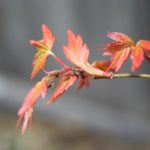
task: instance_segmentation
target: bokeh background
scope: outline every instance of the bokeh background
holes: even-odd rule
[[[150,39],[150,0],[29,0],[1,0],[0,3],[0,90],[0,150],[24,150],[28,149],[37,150],[47,149],[54,150],[133,150],[150,150],[150,97],[150,80],[146,79],[121,79],[92,81],[89,88],[77,91],[75,86],[73,87],[53,105],[45,106],[46,100],[39,100],[34,113],[32,130],[28,130],[25,136],[21,136],[20,129],[16,131],[15,126],[17,118],[17,112],[26,94],[36,81],[40,80],[42,73],[36,76],[33,81],[28,80],[32,69],[32,61],[35,51],[33,47],[29,45],[29,39],[40,39],[42,35],[41,30],[41,26],[44,22],[52,29],[57,39],[54,50],[66,63],[68,63],[62,51],[62,45],[66,43],[67,39],[66,32],[68,28],[73,30],[77,34],[81,34],[90,49],[90,61],[98,59],[105,59],[97,49],[100,45],[109,41],[105,34],[109,31],[116,31],[125,33],[131,36],[134,40],[145,39]],[[49,59],[46,68],[49,70],[61,67],[53,59]],[[149,63],[144,62],[140,72],[150,73]],[[130,60],[121,71],[127,72],[130,68]],[[47,100],[51,94],[54,89],[50,89]]]

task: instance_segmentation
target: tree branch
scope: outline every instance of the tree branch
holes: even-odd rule
[[[116,74],[112,73],[112,77],[111,78],[99,76],[100,77],[94,77],[94,79],[108,79],[121,78],[150,78],[150,74],[141,74],[127,73],[118,73]]]

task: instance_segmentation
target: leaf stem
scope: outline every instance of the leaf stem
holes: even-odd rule
[[[68,68],[68,67],[57,55],[53,53],[53,55],[52,55],[56,60],[57,62],[63,66],[63,67]]]

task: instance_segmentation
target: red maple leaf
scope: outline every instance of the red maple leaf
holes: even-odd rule
[[[78,90],[84,86],[89,86],[89,81],[90,77],[96,77],[98,76],[102,78],[109,78],[113,75],[108,71],[115,71],[117,72],[128,58],[130,56],[132,63],[132,71],[137,70],[141,65],[144,59],[148,60],[150,63],[150,41],[141,40],[136,43],[129,37],[123,33],[115,32],[110,32],[106,35],[110,38],[115,41],[106,44],[103,50],[107,51],[103,55],[111,56],[111,60],[101,61],[94,61],[91,65],[88,61],[89,55],[89,50],[86,44],[83,44],[83,41],[80,35],[75,36],[71,30],[68,30],[68,45],[63,47],[64,52],[67,59],[76,66],[73,68],[68,66],[57,56],[52,52],[52,48],[55,41],[55,37],[53,35],[51,31],[46,25],[42,25],[43,39],[38,41],[31,40],[30,43],[37,48],[37,52],[34,57],[33,65],[33,69],[31,75],[32,79],[42,68],[43,70],[48,56],[51,55],[64,67],[60,70],[45,71],[46,75],[42,80],[35,84],[35,86],[30,90],[25,98],[23,103],[21,107],[18,112],[17,128],[23,118],[22,130],[22,134],[24,134],[29,122],[31,126],[33,108],[38,99],[39,95],[43,97],[41,98],[45,98],[47,90],[47,88],[51,87],[55,82],[57,78],[61,78],[54,92],[48,101],[47,104],[54,102],[70,88],[78,78],[79,80]]]
[[[111,63],[109,67],[108,66],[108,70],[111,70],[117,72],[121,67],[127,59],[130,53],[131,49],[129,48],[125,48],[123,49],[119,51],[118,51],[112,55]]]
[[[58,84],[53,94],[49,100],[48,100],[47,104],[57,101],[55,100],[57,99],[67,91],[69,87],[73,85],[73,84],[77,79],[77,77],[75,76],[73,76],[69,75],[71,76],[66,76],[61,79]]]
[[[131,66],[132,71],[134,71],[138,69],[141,65],[141,64],[144,59],[144,57],[148,59],[149,59],[149,55],[145,52],[150,51],[150,41],[141,40],[139,41],[135,44],[132,39],[128,36],[122,33],[114,32],[110,32],[106,35],[115,41],[107,44],[105,44],[107,45],[102,49],[107,51],[102,55],[110,55],[111,57],[111,62],[109,68],[108,66],[108,70],[112,70],[116,72],[119,70],[128,58],[129,56],[130,55],[132,63],[132,68]]]
[[[143,40],[139,40],[141,41],[138,41],[135,47],[135,48],[132,49],[131,57],[132,61],[132,71],[133,71],[139,68],[142,63],[142,62],[144,59],[144,58],[149,61],[150,61],[149,55],[148,52],[150,52],[150,41]]]
[[[150,51],[150,41],[144,40],[140,40],[139,42],[142,48],[146,50],[146,51]]]
[[[31,39],[30,44],[36,47],[37,48],[37,52],[34,57],[33,64],[33,69],[31,74],[31,78],[32,78],[44,67],[48,56],[51,55],[53,56],[55,54],[51,51],[53,46],[53,45],[55,41],[55,37],[53,36],[52,32],[47,26],[43,24],[42,26],[43,38],[42,40],[36,41],[32,40]]]
[[[20,115],[17,121],[17,125],[16,125],[18,129],[18,127],[22,119],[25,119],[23,120],[22,129],[22,135],[24,135],[26,131],[26,130],[29,123],[31,128],[32,123],[32,119],[33,107],[30,107],[21,117]]]
[[[132,48],[131,56],[132,64],[132,69],[131,67],[132,71],[133,71],[137,70],[140,66],[144,58],[144,52],[140,44],[140,42],[138,42],[135,47]]]
[[[47,87],[46,82],[44,77],[42,80],[37,83],[36,84],[29,92],[25,98],[21,107],[18,112],[18,117],[19,117],[17,125],[17,127],[24,116],[24,120],[22,128],[22,133],[24,134],[28,124],[28,121],[31,120],[32,117],[33,107],[37,100],[40,95],[43,97],[41,98],[45,98],[47,90]]]
[[[77,36],[77,38],[71,30],[68,30],[68,45],[63,47],[64,52],[67,59],[71,62],[77,66],[81,68],[88,73],[92,75],[105,76],[111,76],[111,74],[95,68],[91,65],[90,65],[88,61],[89,53],[89,49],[88,49],[86,44],[83,44],[83,41],[80,35]]]

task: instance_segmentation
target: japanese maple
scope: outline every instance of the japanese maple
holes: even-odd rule
[[[31,74],[31,78],[32,78],[42,69],[43,69],[44,66],[46,62],[47,57],[51,54],[52,55],[53,55],[52,48],[55,41],[55,37],[53,35],[51,30],[49,29],[48,28],[46,25],[42,25],[43,37],[43,39],[38,41],[32,40],[31,39],[30,44],[36,47],[37,48],[37,52],[34,57],[33,65],[33,69]]]
[[[56,88],[54,92],[47,102],[47,104],[54,102],[61,96],[62,96],[78,79],[79,83],[77,88],[79,89],[85,86],[89,86],[89,80],[92,79],[104,79],[102,78],[108,79],[130,77],[135,77],[150,78],[150,74],[127,74],[129,73],[121,74],[115,74],[116,71],[117,73],[130,56],[132,63],[131,67],[132,71],[139,69],[144,59],[150,61],[150,41],[145,40],[141,40],[136,43],[128,36],[122,33],[114,32],[110,32],[106,35],[114,41],[110,43],[104,45],[104,48],[100,48],[104,51],[103,55],[111,56],[111,60],[98,60],[91,63],[88,61],[89,55],[89,50],[86,43],[84,43],[82,37],[79,35],[76,36],[71,30],[67,30],[68,40],[68,44],[63,47],[63,51],[66,57],[74,66],[69,66],[64,63],[55,53],[52,49],[55,42],[55,38],[52,32],[46,25],[42,25],[43,38],[38,41],[31,40],[30,44],[36,47],[37,51],[34,57],[33,64],[33,69],[31,75],[31,80],[39,71],[43,70],[45,74],[41,81],[37,82],[34,87],[30,90],[25,98],[23,103],[21,107],[18,112],[17,128],[23,118],[22,130],[22,134],[24,134],[27,128],[28,124],[32,122],[32,115],[35,105],[37,101],[40,96],[44,99],[47,93],[47,89],[53,87],[57,82]],[[59,70],[54,70],[46,71],[44,68],[47,59],[50,55],[63,67]]]
[[[122,33],[116,32],[108,32],[107,36],[113,40],[115,41],[107,44],[106,43],[104,48],[101,49],[107,51],[102,54],[105,55],[111,56],[111,62],[108,68],[108,70],[109,70],[113,71],[118,72],[118,71],[122,66],[128,58],[130,56],[132,63],[131,70],[134,71],[140,68],[141,65],[144,59],[144,57],[148,59],[149,60],[148,53],[147,55],[148,50],[150,53],[150,41],[142,40],[141,40],[136,43],[128,36]]]
[[[42,80],[37,83],[36,84],[29,92],[25,98],[22,106],[19,110],[18,113],[18,117],[19,115],[17,126],[18,126],[23,117],[24,119],[24,121],[22,129],[22,134],[24,134],[27,127],[28,122],[30,121],[30,124],[32,119],[32,115],[34,104],[35,104],[37,100],[40,95],[43,97],[41,98],[45,98],[47,89],[46,81],[44,77]]]
[[[69,61],[70,61],[78,67],[82,68],[83,70],[92,75],[99,75],[106,76],[110,77],[111,75],[111,74],[95,68],[91,65],[90,65],[88,61],[89,53],[89,49],[88,49],[86,44],[83,45],[83,42],[81,36],[79,35],[76,37],[73,33],[72,31],[68,30],[68,45],[63,47],[65,55]]]

